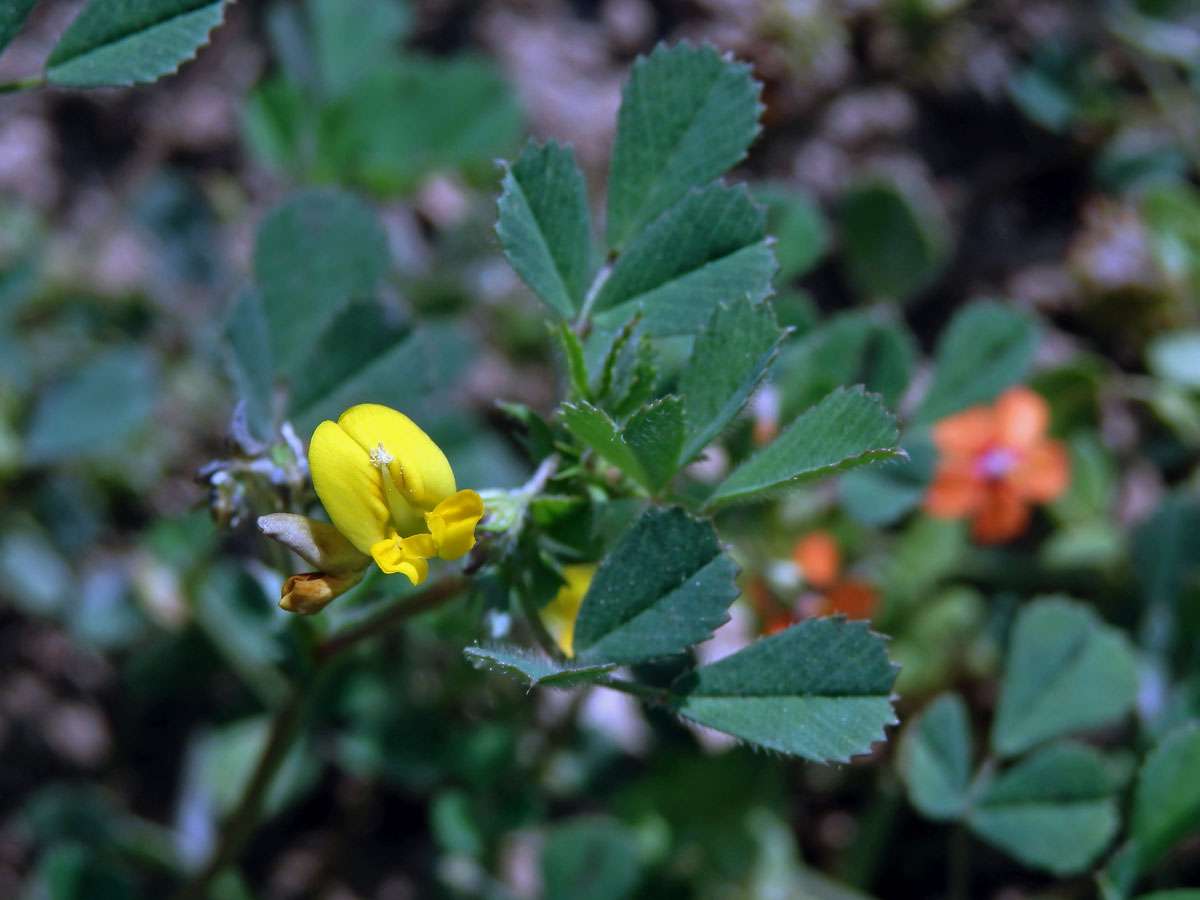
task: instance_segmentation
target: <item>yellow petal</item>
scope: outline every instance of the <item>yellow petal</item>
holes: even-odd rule
[[[414,585],[418,585],[426,579],[428,572],[428,564],[426,560],[436,555],[437,548],[432,536],[425,534],[402,538],[392,531],[391,536],[376,543],[371,549],[371,554],[382,571],[387,574],[401,573],[407,576]]]
[[[453,472],[447,459],[438,446],[414,423],[400,412],[379,404],[361,404],[350,408],[339,417],[338,424],[368,455],[380,448],[391,458],[387,465],[394,483],[402,492],[407,502],[419,510],[428,511],[455,492],[456,488]]]
[[[597,568],[594,563],[568,565],[563,568],[563,573],[566,583],[561,587],[553,600],[539,611],[539,617],[547,631],[568,658],[573,657],[573,637],[575,624],[582,602]]]
[[[471,550],[475,543],[474,529],[484,512],[482,499],[474,490],[462,490],[442,501],[425,517],[440,557],[449,560],[458,559]]]
[[[383,495],[382,480],[367,451],[333,421],[324,421],[317,428],[310,443],[309,464],[314,487],[334,526],[362,553],[370,553],[372,546],[387,536],[391,514]]]

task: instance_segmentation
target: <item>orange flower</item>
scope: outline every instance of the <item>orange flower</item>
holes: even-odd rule
[[[1069,483],[1069,460],[1063,444],[1044,435],[1049,423],[1049,409],[1043,397],[1026,387],[1015,387],[1003,393],[992,407],[976,406],[942,420],[933,428],[933,441],[939,452],[938,465],[923,507],[928,514],[942,518],[972,518],[972,536],[981,543],[1000,543],[1016,537],[1028,527],[1031,504],[1046,504],[1061,495]]]
[[[813,590],[801,593],[792,609],[787,608],[770,590],[761,577],[754,577],[748,582],[746,591],[749,602],[760,618],[764,635],[774,634],[806,618],[842,614],[852,619],[870,619],[875,613],[878,597],[874,587],[864,580],[842,575],[842,553],[836,541],[827,531],[818,530],[809,533],[796,542],[792,552],[792,561],[799,569],[804,580]]]

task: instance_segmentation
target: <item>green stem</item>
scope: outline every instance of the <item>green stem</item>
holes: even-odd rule
[[[406,597],[389,608],[359,624],[345,630],[326,639],[315,651],[315,659],[319,666],[358,643],[388,630],[392,627],[417,615],[435,608],[462,593],[468,586],[469,580],[460,576],[444,579],[417,593]]]
[[[0,93],[12,93],[27,90],[37,89],[44,86],[45,82],[43,76],[31,76],[16,81],[0,83]]]
[[[250,780],[236,808],[223,831],[217,848],[206,866],[176,892],[172,900],[205,900],[216,878],[239,857],[258,825],[265,796],[308,712],[312,685],[329,660],[363,640],[367,640],[412,617],[441,605],[461,593],[469,582],[462,576],[438,582],[360,624],[328,638],[314,653],[315,673],[312,678],[295,683],[284,702],[275,712],[268,737]]]
[[[954,826],[950,835],[948,884],[950,900],[970,900],[969,834],[964,823],[958,821]]]
[[[304,717],[309,694],[306,683],[298,683],[276,712],[272,721],[270,732],[250,781],[224,831],[217,849],[206,866],[174,895],[174,900],[204,900],[215,879],[240,855],[258,823],[262,805],[271,783]]]

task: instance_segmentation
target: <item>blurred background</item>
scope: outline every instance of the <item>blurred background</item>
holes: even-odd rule
[[[152,86],[86,91],[46,90],[0,95],[0,898],[158,898],[207,858],[246,780],[294,661],[296,633],[274,605],[280,579],[252,523],[305,486],[294,457],[250,453],[259,439],[233,421],[241,384],[235,301],[254,275],[257,227],[296,188],[331,185],[356,191],[380,216],[390,258],[368,318],[346,345],[374,336],[371,371],[351,371],[356,350],[287,365],[340,375],[308,386],[294,423],[301,445],[327,408],[350,405],[356,386],[390,380],[400,406],[444,446],[463,487],[513,487],[533,470],[497,401],[519,402],[549,416],[560,396],[560,371],[540,308],[508,266],[493,234],[500,169],[530,135],[572,142],[598,213],[622,86],[636,57],[663,40],[705,42],[751,63],[763,86],[762,133],[736,174],[767,207],[778,260],[776,311],[793,331],[770,386],[732,440],[747,447],[838,384],[865,382],[903,414],[928,381],[926,361],[955,312],[973,297],[999,298],[1040,326],[1029,369],[1072,453],[1072,487],[1013,547],[980,552],[960,528],[915,514],[932,464],[879,481],[812,491],[739,516],[747,596],[734,610],[741,640],[768,629],[776,606],[791,617],[842,608],[894,635],[901,719],[939,689],[956,685],[986,718],[1012,609],[1036,591],[1068,590],[1095,603],[1154,655],[1160,693],[1144,718],[1150,735],[1198,708],[1195,608],[1196,581],[1200,426],[1200,20],[1195,2],[1051,0],[237,0],[196,60]],[[461,602],[357,651],[325,683],[267,801],[267,822],[215,897],[296,898],[886,898],[944,896],[945,834],[908,808],[888,745],[848,766],[817,767],[733,747],[612,692],[526,691],[469,666],[460,650],[485,632],[477,604]],[[1059,882],[980,844],[968,897],[1088,896],[1086,878]],[[0,62],[3,83],[35,73],[82,3],[43,0]],[[799,580],[800,540],[816,529],[833,536],[856,588],[839,601]],[[419,327],[423,381],[397,376],[387,352]],[[1181,885],[1200,872],[1195,845],[1166,881]]]

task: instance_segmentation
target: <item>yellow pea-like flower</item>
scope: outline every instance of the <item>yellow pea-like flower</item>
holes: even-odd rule
[[[334,526],[358,551],[373,558],[385,573],[403,573],[417,586],[426,578],[430,558],[456,559],[467,553],[475,544],[474,528],[483,514],[483,501],[474,490],[457,490],[450,464],[436,444],[406,416],[396,410],[377,404],[360,404],[345,411],[336,422],[326,420],[317,427],[310,442],[309,464],[314,486]]]
[[[593,563],[565,565],[562,571],[565,581],[552,601],[539,610],[539,616],[545,629],[568,658],[574,658],[573,641],[575,625],[582,603],[597,569],[597,565]]]

